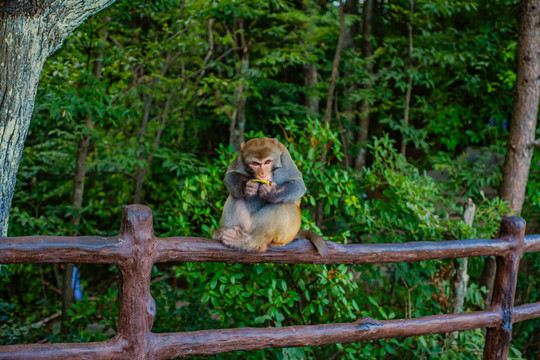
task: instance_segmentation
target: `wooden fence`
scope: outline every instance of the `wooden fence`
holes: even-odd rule
[[[281,248],[272,248],[263,253],[246,253],[227,248],[215,240],[189,237],[156,238],[153,233],[152,211],[144,205],[129,205],[124,211],[120,234],[114,237],[80,236],[76,237],[38,236],[0,238],[0,263],[90,263],[113,264],[119,267],[122,279],[119,294],[119,319],[115,337],[106,341],[89,343],[30,344],[0,346],[0,359],[167,359],[192,355],[207,355],[238,350],[253,350],[270,348],[311,346],[423,335],[487,328],[483,359],[506,359],[511,341],[512,324],[540,316],[540,302],[513,307],[519,261],[522,253],[540,251],[540,235],[524,236],[525,221],[518,217],[507,217],[502,220],[499,239],[478,239],[432,242],[418,242],[394,244],[359,244],[345,245],[328,242],[329,250],[327,257],[320,257],[307,240],[300,240]],[[194,262],[261,263],[289,263],[340,264],[409,262],[432,259],[457,258],[490,255],[497,256],[497,270],[491,306],[487,310],[467,313],[437,315],[418,318],[380,321],[365,317],[349,323],[295,326],[276,328],[243,328],[155,334],[151,331],[156,312],[155,303],[150,293],[151,270],[154,263],[175,261]]]

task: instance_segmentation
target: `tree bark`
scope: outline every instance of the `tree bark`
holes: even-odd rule
[[[538,113],[540,89],[540,84],[538,80],[540,76],[540,6],[537,0],[522,0],[520,6],[518,42],[516,51],[517,71],[517,77],[513,111],[503,173],[503,179],[500,190],[501,198],[508,201],[513,212],[519,214],[522,209],[534,146],[534,138]]]
[[[359,128],[357,138],[359,150],[355,160],[354,168],[357,170],[361,170],[366,164],[366,153],[365,144],[368,138],[370,123],[370,102],[364,98],[361,103],[360,109]],[[373,49],[371,36],[372,34],[372,24],[374,9],[374,0],[365,0],[363,11],[364,16],[363,21],[363,46],[364,56],[368,59],[367,66],[367,71],[368,75],[373,75],[373,62],[371,58],[373,54]],[[363,84],[364,91],[369,92],[372,90],[372,84],[370,79]]]
[[[29,127],[39,80],[44,63],[48,56],[61,47],[63,41],[71,31],[81,24],[86,18],[111,4],[115,0],[102,0],[82,2],[73,0],[47,0],[42,2],[6,0],[0,3],[0,64],[0,236],[7,236],[9,214],[15,186],[17,172]]]

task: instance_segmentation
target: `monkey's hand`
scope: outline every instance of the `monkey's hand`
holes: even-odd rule
[[[276,200],[278,199],[277,198],[280,193],[280,189],[276,184],[275,182],[271,182],[268,184],[261,184],[259,188],[259,197],[264,200],[269,201],[267,202],[273,203],[280,202]]]
[[[256,196],[258,191],[261,184],[257,182],[251,181],[247,181],[246,184],[244,192],[246,197],[251,197]]]

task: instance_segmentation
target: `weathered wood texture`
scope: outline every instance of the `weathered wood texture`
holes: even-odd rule
[[[419,242],[388,244],[357,244],[345,245],[327,241],[328,253],[324,258],[320,256],[308,240],[299,240],[285,246],[277,248],[270,248],[266,253],[244,253],[229,249],[213,240],[198,238],[187,238],[175,237],[173,238],[164,238],[158,245],[157,262],[176,261],[206,261],[236,263],[290,263],[337,264],[410,262],[423,260],[505,254],[510,248],[509,244],[500,240],[490,240],[480,239],[434,242]]]
[[[144,341],[150,343],[149,353],[146,358],[153,359],[167,359],[192,355],[209,355],[238,350],[253,350],[283,347],[318,346],[327,344],[342,343],[432,334],[454,331],[461,331],[484,327],[493,327],[501,322],[501,315],[493,311],[483,311],[464,314],[438,315],[412,319],[379,321],[366,317],[350,323],[295,326],[276,328],[244,328],[157,334],[149,333]],[[118,337],[105,342],[86,344],[11,345],[4,347],[6,352],[0,352],[0,359],[15,359],[49,357],[64,359],[93,358],[106,358],[106,353],[98,346],[83,346],[79,355],[71,350],[71,346],[100,344],[107,347],[114,359],[120,349],[127,350],[126,344],[122,345]],[[67,351],[65,345],[70,345]]]
[[[527,304],[514,307],[514,315],[511,322],[515,323],[540,317],[540,301],[535,303]]]
[[[484,360],[498,360],[507,358],[511,340],[515,293],[517,281],[518,270],[520,259],[524,246],[525,221],[521,218],[516,216],[511,216],[503,219],[500,230],[499,237],[511,244],[514,249],[501,256],[497,256],[497,271],[494,284],[491,309],[498,312],[502,315],[502,322],[495,327],[488,329],[486,333],[486,341],[484,349]]]
[[[386,244],[357,244],[345,245],[327,241],[329,249],[328,254],[322,259],[309,240],[298,240],[284,247],[270,248],[266,253],[245,253],[225,247],[218,241],[204,238],[184,237],[156,238],[156,251],[153,255],[155,262],[183,261],[190,262],[261,263],[280,263],[297,264],[302,263],[325,264],[382,263],[412,262],[423,260],[446,258],[457,258],[494,255],[501,255],[510,250],[513,246],[505,241],[497,239],[478,239],[432,242],[421,242]],[[125,248],[126,244],[119,236],[109,237],[79,236],[74,237],[29,236],[25,237],[0,237],[0,263],[58,263],[73,262],[86,263],[119,264],[130,253]],[[525,253],[540,251],[540,235],[525,236]]]
[[[529,235],[524,237],[525,243],[524,253],[539,252],[540,252],[540,235],[535,234],[537,235]]]
[[[56,359],[85,359],[122,360],[127,358],[124,355],[124,350],[128,345],[128,341],[123,341],[116,336],[115,338],[104,342],[82,343],[67,343],[45,344],[21,345],[0,346],[0,359],[6,360],[27,359],[41,359],[45,360]]]
[[[540,303],[522,305],[514,308],[513,304],[519,258],[522,251],[536,251],[540,245],[540,236],[536,235],[523,238],[524,220],[517,217],[504,218],[499,240],[480,239],[436,242],[420,242],[400,244],[344,245],[328,242],[330,251],[327,257],[321,258],[308,240],[296,241],[285,247],[271,249],[265,253],[245,253],[230,249],[213,240],[187,237],[157,238],[153,235],[152,213],[148,207],[141,205],[129,205],[124,212],[120,235],[113,237],[48,237],[40,236],[0,238],[0,263],[76,262],[116,264],[120,269],[122,281],[119,296],[119,320],[117,335],[108,341],[82,344],[45,344],[0,346],[0,359],[164,359],[199,354],[207,355],[236,350],[251,350],[282,347],[310,346],[441,333],[479,328],[488,328],[485,359],[505,359],[510,341],[512,323],[540,316]],[[437,315],[413,319],[379,321],[369,318],[362,318],[352,323],[293,326],[278,328],[244,328],[175,333],[153,334],[151,330],[156,313],[155,303],[150,294],[150,276],[153,263],[168,261],[218,261],[236,263],[274,262],[281,263],[366,263],[405,262],[441,258],[467,257],[480,255],[497,255],[499,263],[494,301],[489,310],[463,314]]]
[[[254,350],[270,348],[287,347],[316,346],[328,344],[356,342],[369,340],[394,338],[441,333],[454,331],[496,326],[500,321],[500,315],[492,311],[463,314],[440,315],[404,320],[396,320],[378,321],[367,317],[351,323],[331,324],[300,326],[291,326],[279,328],[247,328],[216,330],[208,330],[192,332],[171,334],[155,334],[154,339],[156,354],[156,358],[165,359],[193,354],[211,355],[227,351],[244,350]]]

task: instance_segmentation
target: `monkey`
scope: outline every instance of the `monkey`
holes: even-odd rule
[[[270,247],[286,245],[296,239],[307,238],[312,242],[322,256],[326,255],[328,247],[322,237],[311,231],[300,229],[301,223],[300,198],[305,194],[306,190],[302,175],[293,161],[287,148],[275,138],[261,138],[250,140],[241,146],[240,152],[227,169],[224,180],[229,195],[224,205],[221,221],[221,227],[214,232],[213,238],[222,241],[226,246],[250,252],[264,252]]]

